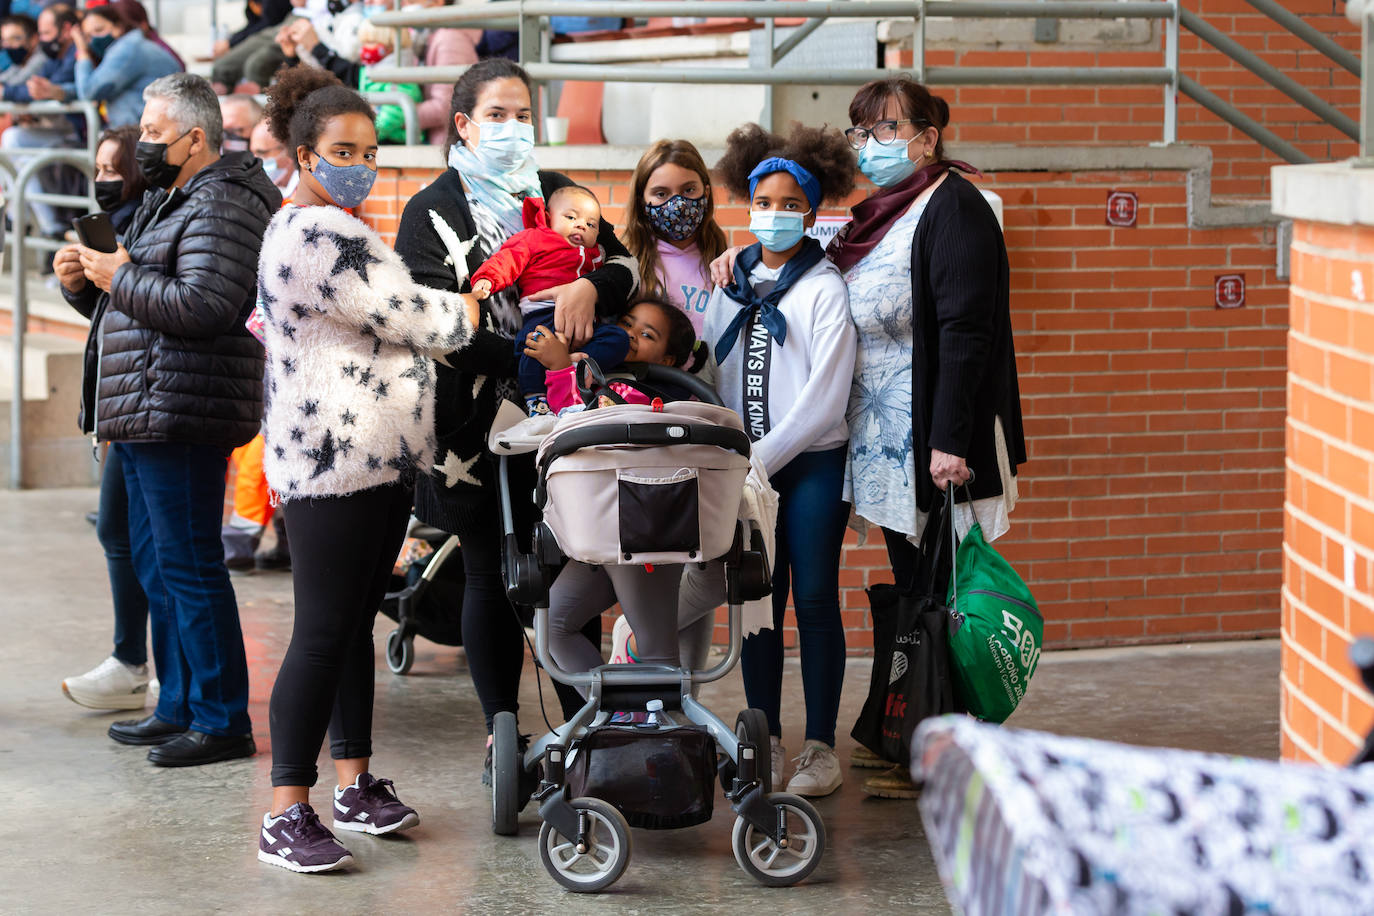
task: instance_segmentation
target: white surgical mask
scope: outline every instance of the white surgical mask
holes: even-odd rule
[[[508,174],[517,171],[531,155],[534,145],[534,125],[512,118],[501,122],[479,122],[479,139],[475,154],[484,161],[497,173]]]
[[[805,233],[804,219],[806,213],[770,210],[750,211],[750,230],[765,249],[774,252],[786,251],[800,242]]]

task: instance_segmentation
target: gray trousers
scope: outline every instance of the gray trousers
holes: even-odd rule
[[[580,632],[587,622],[611,607],[618,600],[635,635],[637,654],[642,662],[667,665],[692,664],[704,659],[710,645],[712,618],[708,612],[714,608],[695,603],[688,619],[679,619],[679,590],[684,584],[682,566],[674,564],[656,565],[651,573],[642,566],[593,566],[570,560],[551,587],[549,616],[550,653],[559,666],[571,672],[587,671],[604,663],[600,650]],[[679,630],[683,631],[683,652],[679,650]]]

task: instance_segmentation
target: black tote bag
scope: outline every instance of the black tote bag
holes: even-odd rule
[[[948,645],[949,613],[943,596],[935,596],[939,563],[953,561],[945,556],[946,513],[953,513],[951,487],[943,504],[937,504],[929,515],[920,544],[913,582],[904,587],[882,584],[867,588],[873,620],[875,658],[868,696],[850,735],[882,759],[909,766],[911,736],[922,719],[957,711],[951,678]]]

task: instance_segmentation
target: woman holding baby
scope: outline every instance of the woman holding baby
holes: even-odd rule
[[[424,522],[460,536],[466,581],[462,613],[463,642],[490,736],[492,719],[500,711],[516,712],[524,649],[523,625],[505,594],[500,575],[501,530],[494,460],[486,450],[486,437],[500,403],[507,399],[526,409],[517,381],[519,335],[526,320],[537,312],[528,303],[522,312],[520,283],[493,290],[482,302],[482,320],[463,356],[460,369],[438,364],[436,383],[436,458],[433,472],[416,483],[416,515]],[[539,170],[533,158],[533,109],[529,77],[519,66],[498,57],[473,65],[454,86],[450,108],[448,171],[410,200],[403,213],[395,247],[419,284],[466,292],[471,276],[512,237],[535,227],[526,222],[524,202],[527,198],[549,198],[572,183],[565,175]],[[638,282],[637,267],[607,220],[600,219],[594,232],[570,230],[589,262],[557,267],[558,285],[537,284],[538,301],[552,303],[552,329],[578,348],[593,339],[600,319],[613,326]],[[513,460],[511,493],[530,493],[533,488],[533,462]],[[517,500],[514,508],[517,533],[527,537],[535,517],[532,502]],[[574,692],[558,684],[564,706],[574,710],[583,704]],[[489,780],[490,745],[483,780]]]

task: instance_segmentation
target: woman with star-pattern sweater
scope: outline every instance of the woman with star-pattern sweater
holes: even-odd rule
[[[415,284],[404,265],[373,230],[343,210],[361,205],[375,181],[377,141],[371,106],[327,72],[300,68],[284,72],[269,90],[268,119],[271,133],[297,155],[301,177],[291,205],[272,218],[262,242],[258,283],[268,357],[264,467],[269,483],[282,499],[294,566],[295,617],[292,635],[270,702],[273,799],[259,834],[258,859],[299,872],[325,871],[350,863],[350,856],[309,806],[309,791],[318,778],[316,760],[327,731],[338,780],[332,804],[334,828],[378,834],[406,829],[418,823],[418,814],[399,800],[389,781],[372,777],[373,623],[401,545],[412,503],[414,477],[427,471],[433,459],[434,356],[466,348],[478,316],[476,299]]]

